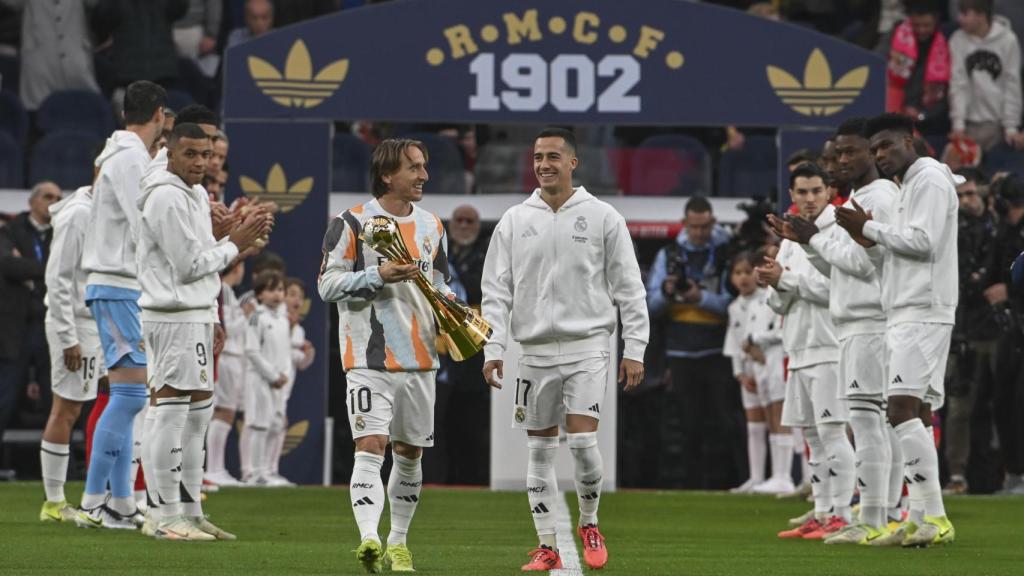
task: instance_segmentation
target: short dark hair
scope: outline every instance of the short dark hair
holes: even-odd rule
[[[208,139],[207,134],[197,124],[189,122],[177,123],[171,133],[167,144],[168,148],[173,148],[181,138],[196,139]]]
[[[534,143],[535,141],[542,138],[555,137],[562,138],[570,149],[574,152],[577,150],[577,144],[575,134],[570,130],[558,127],[546,127],[539,132],[534,139]]]
[[[964,166],[954,171],[955,174],[964,177],[966,181],[982,185],[987,184],[988,180],[983,170],[977,167],[971,166]]]
[[[797,178],[810,178],[817,177],[821,178],[823,182],[827,182],[827,176],[823,170],[816,164],[812,163],[807,163],[797,167],[791,172],[789,182],[789,188],[792,190],[795,186],[795,182]]]
[[[911,136],[914,134],[914,122],[910,117],[899,113],[885,113],[871,119],[867,123],[865,134],[869,138],[882,131],[895,131],[904,133]]]
[[[993,0],[959,0],[959,10],[961,13],[969,11],[973,11],[985,14],[987,18],[991,21],[994,10],[994,4]]]
[[[792,153],[786,160],[786,164],[787,166],[799,163],[808,162],[816,162],[818,158],[818,153],[809,148],[802,148]]]
[[[734,255],[729,265],[730,273],[737,264],[743,262],[748,263],[752,268],[757,266],[754,260],[755,258],[755,252],[748,250],[742,250]]]
[[[423,142],[411,139],[388,139],[379,143],[373,152],[371,163],[371,177],[372,193],[375,198],[379,198],[387,193],[389,187],[383,180],[383,176],[393,174],[400,169],[402,157],[406,154],[406,150],[411,147],[416,147],[422,152],[425,162],[429,160],[427,148]]]
[[[919,157],[934,157],[934,150],[926,139],[919,136],[913,137],[913,148]]]
[[[938,17],[941,11],[936,0],[905,0],[904,2],[905,10],[908,15],[934,15]]]
[[[868,123],[868,119],[859,117],[854,118],[850,118],[842,122],[836,130],[836,136],[860,136],[866,138],[866,127]]]
[[[268,269],[260,272],[256,275],[253,285],[253,289],[254,293],[257,297],[265,291],[272,290],[284,286],[284,277],[280,271]]]
[[[706,197],[697,195],[690,198],[687,202],[684,209],[684,215],[687,213],[712,213],[712,205]]]
[[[301,279],[297,277],[287,277],[285,280],[285,288],[287,289],[293,286],[298,286],[304,293],[306,290],[306,286],[305,282]]]
[[[156,112],[164,107],[166,100],[166,92],[163,87],[149,81],[142,80],[131,83],[126,89],[123,102],[125,126],[149,124]]]
[[[176,118],[176,122],[184,123],[205,124],[217,126],[219,122],[217,115],[207,107],[200,104],[191,104],[179,111]]]
[[[274,270],[279,272],[283,276],[286,269],[286,264],[283,258],[278,254],[272,251],[265,250],[252,259],[251,272],[254,276],[258,276],[262,272],[266,270]]]

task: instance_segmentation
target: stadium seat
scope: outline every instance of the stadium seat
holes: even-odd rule
[[[519,144],[491,143],[479,148],[475,171],[476,185],[478,193],[485,194],[520,194],[525,191],[524,180],[525,164],[528,160],[530,150],[527,144]]]
[[[18,94],[19,89],[20,71],[20,63],[18,57],[14,56],[4,55],[0,57],[0,89],[6,90]]]
[[[456,143],[451,139],[440,135],[429,133],[410,133],[404,137],[422,141],[426,146],[429,154],[428,169],[429,179],[424,188],[424,193],[443,194],[466,194],[465,165]]]
[[[195,102],[194,97],[189,93],[178,90],[167,90],[166,106],[176,112]]]
[[[16,93],[3,89],[0,93],[0,131],[7,131],[18,142],[24,142],[28,133],[29,125],[29,117],[20,100]]]
[[[680,134],[664,134],[650,137],[643,141],[640,146],[631,152],[629,162],[629,183],[624,192],[629,195],[676,195],[680,196],[711,195],[711,160],[709,154],[700,141],[692,137]]]
[[[718,172],[718,196],[727,197],[774,197],[773,191],[777,188],[778,163],[776,142],[773,136],[747,136],[743,149],[723,151]]]
[[[75,131],[92,133],[98,138],[107,138],[115,128],[113,113],[107,100],[100,94],[88,91],[75,90],[55,92],[45,99],[38,112],[37,123],[43,134],[58,131]]]
[[[595,195],[616,195],[620,194],[616,170],[608,151],[604,147],[580,145],[577,148],[577,156],[579,163],[574,173],[574,186],[582,185],[591,193]]]
[[[370,147],[360,138],[348,132],[337,132],[334,137],[333,142],[332,191],[351,192],[369,192],[369,175],[371,159]]]
[[[0,130],[0,188],[24,188],[23,169],[23,156],[21,147],[11,134],[5,131]]]
[[[44,180],[51,180],[57,183],[62,189],[71,190],[91,183],[93,176],[93,164],[96,147],[103,140],[90,131],[76,131],[60,130],[45,135],[33,148],[31,157],[30,184]]]

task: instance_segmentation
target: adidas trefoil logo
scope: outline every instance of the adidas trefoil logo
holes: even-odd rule
[[[287,213],[302,203],[312,190],[315,180],[311,177],[303,178],[288,187],[285,171],[279,163],[275,163],[268,173],[265,186],[247,176],[241,176],[239,182],[243,192],[250,198],[263,201],[272,201],[279,205],[283,213]],[[289,437],[294,434],[304,437],[309,425],[306,420],[305,431],[295,429],[303,423],[297,424],[288,430]]]
[[[329,63],[314,75],[312,61],[308,50],[303,40],[299,39],[292,46],[286,58],[283,75],[276,67],[267,61],[254,56],[248,56],[248,66],[250,74],[259,89],[275,102],[285,107],[310,108],[317,106],[336,92],[346,78],[349,66],[349,60],[344,58]]]
[[[846,73],[833,84],[832,77],[832,70],[823,52],[816,47],[806,61],[802,82],[790,73],[776,66],[767,66],[768,81],[779,98],[796,112],[805,116],[830,116],[839,112],[858,97],[867,83],[870,71],[867,65],[858,67]]]

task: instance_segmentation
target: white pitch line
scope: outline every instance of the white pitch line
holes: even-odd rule
[[[557,504],[556,515],[556,540],[561,558],[563,568],[549,571],[551,576],[582,576],[583,573],[574,537],[574,531],[569,510],[566,499],[567,495],[563,494],[556,499]]]

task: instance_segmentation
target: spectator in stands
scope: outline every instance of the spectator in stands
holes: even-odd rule
[[[52,92],[64,90],[85,90],[99,92],[94,70],[87,11],[95,6],[99,0],[84,0],[68,2],[47,2],[20,0],[2,0],[5,5],[22,10],[19,93],[21,101],[27,110],[35,111]]]
[[[187,13],[189,6],[188,0],[148,0],[144,2],[133,0],[100,0],[94,14],[94,28],[98,40],[112,39],[112,64],[117,87],[123,87],[137,80],[151,80],[167,87],[173,85],[178,76],[177,56],[172,35],[173,24]],[[121,101],[116,92],[114,102]]]
[[[466,443],[448,458],[448,483],[477,485],[488,484],[490,443],[488,436],[480,431],[490,430],[490,393],[482,377],[484,354],[479,354],[467,360],[449,363],[449,379],[453,388],[449,398],[445,426],[447,439],[459,439],[460,444]],[[448,253],[449,262],[465,291],[466,302],[479,311],[481,302],[481,278],[489,240],[480,236],[481,223],[479,213],[471,205],[461,205],[454,210],[448,224]]]
[[[968,491],[967,471],[971,442],[970,434],[972,417],[976,403],[991,394],[994,375],[997,327],[990,307],[983,294],[983,284],[989,262],[989,252],[996,224],[988,210],[982,193],[987,184],[983,173],[975,168],[960,168],[956,173],[967,180],[956,188],[959,201],[958,250],[960,296],[953,336],[946,388],[946,413],[943,445],[950,477],[945,489],[946,494],[962,494]]]
[[[684,228],[672,243],[658,252],[647,281],[647,299],[652,320],[661,317],[666,319],[666,347],[672,383],[666,402],[664,437],[667,451],[679,453],[662,463],[662,484],[687,488],[727,488],[739,483],[745,466],[743,446],[743,417],[740,409],[739,388],[733,378],[731,363],[722,353],[727,319],[727,308],[733,296],[728,290],[728,266],[726,251],[730,235],[722,228],[717,228],[711,205],[706,198],[695,196],[686,203],[684,214]]]
[[[948,41],[939,28],[940,16],[937,0],[907,0],[906,5],[908,17],[893,30],[889,40],[887,111],[904,113],[915,119],[918,130],[924,133],[945,134],[949,131],[949,115],[948,94],[951,75],[951,66]]]
[[[192,59],[215,52],[222,14],[223,2],[219,0],[189,0],[188,9],[184,17],[174,23],[173,38],[179,56]]]
[[[1018,131],[1022,110],[1020,45],[1007,20],[1001,16],[993,16],[993,0],[961,0],[959,6],[959,21],[961,28],[952,35],[950,42],[952,65],[952,76],[950,90],[950,115],[954,140],[968,135],[987,151],[1004,141],[1012,147],[1024,147]]]
[[[49,206],[61,199],[61,190],[53,182],[40,182],[33,188],[29,203],[29,210],[18,215],[0,230],[0,339],[0,439],[14,410],[19,391],[28,383],[30,366],[35,368],[35,377],[45,404],[45,410],[49,411],[49,359],[44,326],[45,267],[52,235],[50,223]]]
[[[281,27],[293,24],[334,12],[338,9],[338,0],[274,0],[275,26]]]
[[[227,47],[231,47],[241,43],[265,34],[275,27],[275,5],[269,0],[246,0],[245,7],[245,26],[237,28],[230,33],[227,40]]]
[[[1024,335],[1020,322],[1024,315],[1021,300],[1010,297],[1008,288],[1011,278],[1010,268],[1017,255],[1024,251],[1024,179],[1010,174],[991,186],[997,198],[996,205],[1002,220],[991,248],[984,293],[984,297],[993,308],[1001,331],[998,345],[994,395],[995,419],[1006,471],[1006,479],[1003,490],[1005,494],[1024,495],[1024,419],[1020,418],[1024,411]]]

